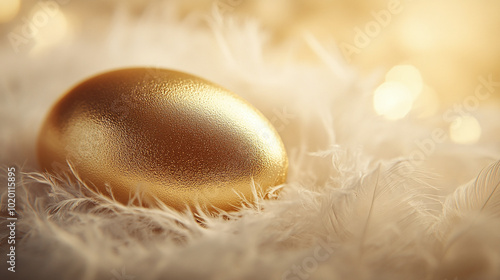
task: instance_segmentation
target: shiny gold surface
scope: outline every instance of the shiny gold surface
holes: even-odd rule
[[[198,203],[211,209],[215,207],[225,210],[232,210],[242,202],[241,195],[251,200],[253,180],[258,190],[264,190],[285,182],[288,164],[286,153],[279,135],[264,116],[244,100],[223,88],[200,78],[180,72],[161,69],[136,68],[120,70],[98,75],[76,86],[59,101],[50,112],[41,130],[38,143],[38,158],[43,169],[58,172],[68,158],[81,178],[105,194],[108,185],[117,200],[126,203],[137,190],[144,192],[146,205],[152,203],[152,196],[177,209],[191,208]]]

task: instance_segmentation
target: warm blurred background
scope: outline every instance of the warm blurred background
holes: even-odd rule
[[[328,63],[328,53],[339,52],[347,63],[360,70],[365,76],[374,76],[380,86],[374,92],[374,111],[392,121],[412,113],[416,118],[425,118],[445,113],[451,107],[454,113],[444,116],[454,120],[449,129],[451,139],[461,143],[472,143],[480,137],[481,129],[480,122],[473,116],[478,107],[495,107],[499,105],[500,89],[497,85],[494,91],[491,85],[500,80],[500,1],[492,0],[421,0],[417,1],[403,0],[272,0],[193,0],[189,1],[171,0],[182,7],[174,17],[188,19],[191,15],[209,11],[217,5],[219,11],[234,14],[235,18],[256,18],[268,35],[268,44],[292,53],[293,58],[304,63]],[[14,0],[0,0],[0,31],[3,51],[12,51],[12,55],[29,55],[35,57],[51,47],[76,37],[92,37],[105,36],[99,32],[112,25],[117,10],[127,10],[129,16],[141,17],[148,12],[149,1],[89,1],[63,0],[53,1]],[[473,95],[480,84],[479,76],[490,83],[489,91],[479,97]],[[205,23],[200,21],[200,28],[206,28]]]
[[[162,67],[187,72],[220,84],[246,99],[263,113],[277,129],[285,144],[290,161],[288,181],[282,200],[264,205],[265,212],[245,212],[243,219],[218,219],[202,226],[190,220],[141,210],[114,208],[97,205],[88,213],[84,199],[54,187],[50,192],[41,184],[26,183],[25,192],[17,192],[37,201],[20,212],[18,235],[24,234],[25,251],[18,251],[20,270],[26,267],[40,279],[79,279],[75,275],[89,279],[112,279],[115,271],[133,270],[135,279],[160,279],[172,272],[192,276],[185,279],[204,279],[202,273],[209,272],[227,279],[284,279],[283,273],[294,263],[305,263],[316,242],[332,235],[337,253],[317,269],[323,279],[459,279],[499,279],[499,231],[497,185],[481,207],[471,207],[482,202],[479,189],[472,188],[455,198],[447,195],[477,176],[482,169],[500,160],[500,0],[118,0],[0,0],[0,165],[22,165],[19,170],[38,173],[35,146],[42,121],[58,98],[79,81],[103,71],[121,67],[143,66]],[[370,182],[385,164],[398,168],[380,172],[392,181],[392,173],[402,172],[380,192],[378,174],[375,183]],[[476,219],[468,211],[488,205],[494,215]],[[43,269],[66,276],[47,278],[37,276]],[[451,198],[448,208],[443,211],[439,200]],[[393,163],[405,161],[411,168],[406,171]],[[332,216],[339,221],[337,228],[332,222]],[[460,217],[460,205],[467,205]],[[439,220],[442,226],[429,226]]]

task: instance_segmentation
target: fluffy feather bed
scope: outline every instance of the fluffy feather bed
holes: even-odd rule
[[[85,34],[35,56],[24,54],[14,56],[8,51],[1,51],[2,125],[2,176],[6,176],[8,166],[17,165],[16,209],[18,216],[16,232],[16,273],[7,272],[5,261],[8,234],[6,218],[1,220],[1,279],[343,279],[500,279],[500,152],[497,123],[484,121],[482,141],[466,147],[447,140],[441,143],[427,141],[436,127],[447,127],[441,115],[423,120],[410,116],[398,121],[388,121],[376,115],[372,108],[372,94],[375,79],[363,78],[345,64],[339,54],[322,47],[321,42],[308,33],[276,46],[269,42],[265,32],[254,19],[243,20],[219,13],[196,15],[181,20],[176,15],[174,2],[166,5],[153,5],[137,18],[132,18],[126,9],[119,9],[101,36]],[[75,173],[71,176],[51,175],[38,171],[34,148],[39,126],[50,107],[61,94],[78,81],[102,71],[128,66],[154,66],[185,71],[218,83],[245,98],[267,116],[279,131],[286,146],[290,161],[289,178],[276,199],[266,200],[256,197],[255,204],[238,212],[194,218],[192,213],[180,213],[168,208],[156,209],[122,205],[87,188]],[[308,44],[317,53],[322,63],[308,63],[294,59],[294,45],[298,42]],[[476,114],[479,120],[499,119],[500,113],[482,107]],[[410,156],[420,149],[416,141],[424,141],[432,152],[417,160]],[[7,187],[2,183],[2,215],[6,217]]]

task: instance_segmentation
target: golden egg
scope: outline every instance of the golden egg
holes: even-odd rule
[[[103,194],[111,195],[121,203],[128,203],[133,196],[139,192],[145,204],[150,206],[158,200],[176,209],[194,208],[197,204],[208,209],[234,210],[246,200],[253,201],[253,186],[257,192],[264,193],[272,187],[284,183],[287,173],[288,162],[284,146],[277,132],[266,118],[246,101],[222,87],[195,76],[180,72],[163,69],[135,68],[108,72],[89,79],[78,85],[61,98],[51,110],[41,129],[38,142],[38,156],[41,167],[49,172],[62,172],[68,161],[82,180]]]

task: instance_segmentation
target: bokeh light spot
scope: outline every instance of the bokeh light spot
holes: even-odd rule
[[[415,66],[411,65],[395,65],[392,69],[388,71],[385,77],[386,82],[397,82],[401,83],[407,87],[411,92],[415,100],[422,91],[423,85],[423,80],[420,72]]]
[[[393,120],[400,119],[407,115],[412,108],[413,98],[411,91],[404,84],[397,82],[385,82],[376,89],[374,93],[374,108],[377,114],[381,115],[388,119]]]
[[[38,29],[38,33],[35,38],[36,43],[31,53],[36,53],[40,51],[56,44],[60,42],[65,36],[68,32],[68,23],[66,18],[62,11],[59,11],[55,14],[50,16],[50,17],[46,24],[39,27]]]

